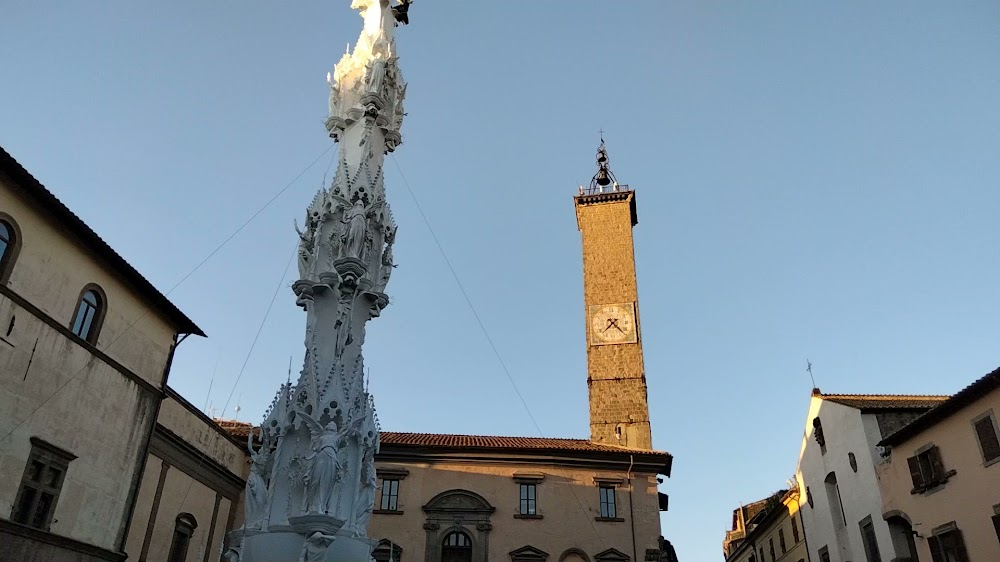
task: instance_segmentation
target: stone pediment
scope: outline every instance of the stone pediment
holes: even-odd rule
[[[595,560],[598,562],[627,562],[631,559],[629,556],[612,548],[610,548],[595,555]]]
[[[464,490],[450,490],[437,495],[428,502],[423,508],[424,512],[432,513],[436,512],[455,513],[491,513],[496,510],[481,496],[472,492]]]
[[[547,553],[529,545],[527,545],[509,553],[512,561],[515,562],[523,562],[542,561],[546,560],[549,555]]]

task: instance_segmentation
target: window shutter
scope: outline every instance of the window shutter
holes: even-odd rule
[[[933,474],[932,478],[934,482],[943,481],[945,478],[945,471],[943,467],[943,463],[939,448],[935,445],[928,451],[932,467]]]
[[[1000,442],[993,424],[993,420],[991,416],[987,416],[975,423],[975,430],[981,446],[985,463],[1000,457]]]
[[[931,554],[933,562],[945,562],[945,561],[940,549],[940,543],[939,539],[935,536],[931,536],[927,538],[928,544]]]
[[[921,488],[923,484],[920,471],[918,458],[915,456],[907,459],[914,490]]]
[[[956,548],[957,562],[970,562],[969,559],[963,536],[961,531],[956,529],[953,533],[954,533],[956,542]]]

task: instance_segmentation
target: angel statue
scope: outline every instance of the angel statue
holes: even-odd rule
[[[245,519],[247,527],[258,528],[267,508],[268,493],[267,484],[264,478],[269,472],[267,465],[270,460],[270,454],[266,442],[259,451],[255,451],[253,445],[253,431],[248,434],[247,448],[252,461],[250,473],[247,480],[246,489],[246,512]]]
[[[337,195],[331,194],[330,197],[335,200],[344,211],[343,217],[341,221],[344,225],[342,229],[341,246],[347,256],[359,259],[363,259],[369,217],[380,207],[383,201],[379,200],[366,207],[364,201],[361,197],[352,203],[346,199]]]
[[[333,510],[335,499],[335,488],[343,474],[343,467],[340,456],[344,435],[337,431],[336,423],[332,421],[325,428],[311,416],[299,410],[298,414],[310,430],[312,452],[305,457],[307,468],[305,478],[305,494],[303,500],[303,510],[309,513],[319,513],[328,514]]]

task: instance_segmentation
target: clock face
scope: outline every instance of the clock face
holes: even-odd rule
[[[590,311],[591,321],[590,331],[592,345],[614,344],[621,343],[633,343],[637,341],[636,328],[634,318],[634,304],[629,302],[624,304],[602,305],[592,306]]]

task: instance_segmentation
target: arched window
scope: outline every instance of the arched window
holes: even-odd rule
[[[194,531],[197,527],[196,519],[189,513],[180,513],[175,520],[175,527],[167,561],[170,562],[185,562]]]
[[[446,536],[443,542],[442,555],[442,562],[471,562],[472,558],[472,546],[471,539],[464,532],[458,531],[453,531]]]
[[[0,283],[6,283],[20,247],[20,234],[16,224],[13,219],[4,213],[0,213]]]
[[[96,285],[91,284],[84,288],[80,296],[71,325],[71,330],[75,335],[95,345],[104,316],[106,303],[103,293]]]

